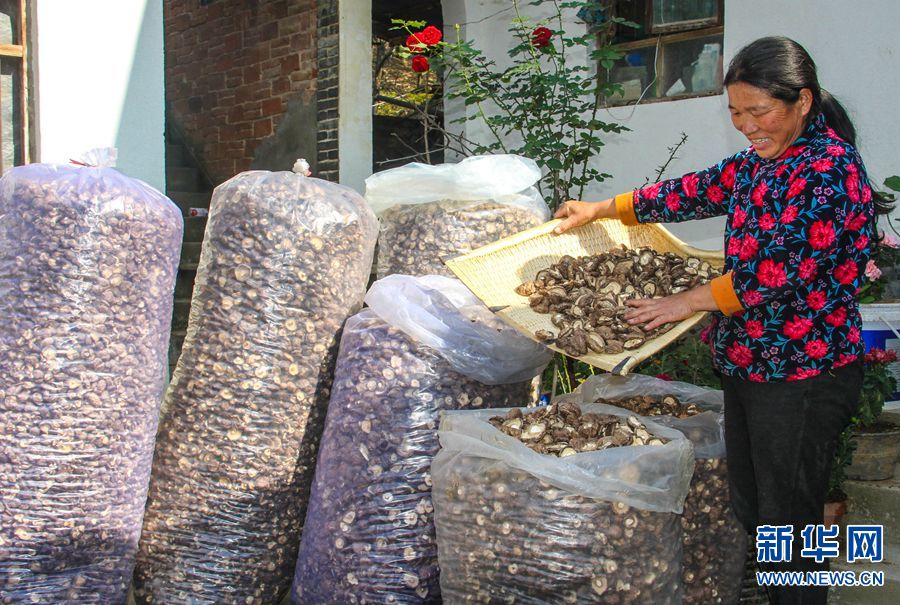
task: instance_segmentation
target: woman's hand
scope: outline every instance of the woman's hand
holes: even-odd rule
[[[582,225],[599,218],[609,218],[615,216],[615,209],[613,199],[609,199],[599,202],[588,202],[576,200],[570,200],[561,205],[554,215],[554,218],[560,218],[564,219],[554,230],[554,234],[560,234],[573,228]]]
[[[701,311],[712,311],[718,309],[709,283],[692,289],[665,297],[627,300],[624,304],[634,308],[623,316],[631,324],[646,324],[642,327],[646,330],[651,330],[664,324],[684,320]]]

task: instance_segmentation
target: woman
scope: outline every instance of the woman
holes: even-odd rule
[[[855,295],[863,280],[874,230],[874,215],[890,209],[872,190],[855,144],[855,130],[843,107],[818,84],[815,63],[799,44],[782,36],[759,39],[740,50],[730,64],[725,80],[733,126],[748,138],[750,147],[706,170],[662,182],[600,202],[568,201],[558,210],[558,233],[598,218],[619,218],[625,223],[683,221],[727,214],[725,234],[726,273],[706,285],[664,298],[632,300],[625,320],[649,329],[686,318],[699,311],[718,311],[711,334],[714,363],[721,374],[725,398],[726,445],[732,502],[739,520],[754,534],[758,525],[793,526],[792,562],[771,568],[809,571],[828,567],[799,555],[804,543],[800,533],[807,524],[821,524],[831,462],[838,437],[848,424],[858,402],[862,381],[861,321]],[[826,603],[827,588],[778,588],[773,595],[777,603]]]

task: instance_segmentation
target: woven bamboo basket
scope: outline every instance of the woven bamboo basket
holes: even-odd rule
[[[524,281],[532,279],[538,271],[556,262],[564,255],[576,257],[597,254],[623,244],[629,248],[648,247],[659,252],[672,252],[682,256],[696,256],[721,269],[724,262],[723,253],[698,249],[684,243],[660,225],[646,224],[627,226],[616,220],[597,220],[559,235],[551,233],[560,220],[554,220],[505,238],[462,255],[445,260],[447,267],[493,311],[504,320],[535,341],[534,333],[538,330],[559,331],[550,323],[550,315],[536,313],[529,307],[528,299],[515,293],[514,289]],[[626,374],[637,364],[670,344],[703,319],[706,313],[697,313],[655,338],[647,340],[641,347],[618,354],[589,354],[578,358],[596,367],[618,374]],[[547,345],[555,351],[564,352],[551,344]]]

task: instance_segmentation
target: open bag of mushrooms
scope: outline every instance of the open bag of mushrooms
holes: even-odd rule
[[[662,605],[681,603],[682,526],[679,520],[693,467],[693,447],[682,433],[613,406],[569,402],[531,409],[488,410],[444,413],[439,434],[441,447],[432,465],[433,491],[443,602],[450,604],[474,602],[614,604],[652,603]]]
[[[723,426],[723,391],[637,374],[622,376],[599,374],[588,378],[574,393],[562,396],[559,401],[603,403],[627,409],[637,415],[680,431],[694,444],[695,465],[681,520],[683,531],[683,561],[684,605],[733,605],[739,602],[748,537],[732,511],[728,485]]]

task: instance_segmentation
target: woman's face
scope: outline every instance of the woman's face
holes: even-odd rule
[[[768,160],[780,157],[802,133],[812,104],[812,92],[805,88],[800,91],[800,98],[792,104],[776,99],[763,90],[742,82],[737,82],[727,87],[731,117],[734,127],[746,136],[759,156]]]

